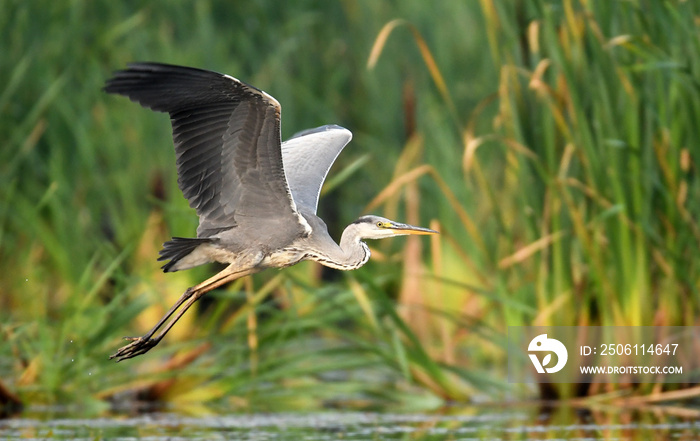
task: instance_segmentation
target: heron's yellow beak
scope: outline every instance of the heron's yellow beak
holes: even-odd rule
[[[431,229],[410,225],[406,224],[396,223],[392,222],[387,228],[393,231],[397,234],[406,235],[428,235],[439,234],[439,232]]]

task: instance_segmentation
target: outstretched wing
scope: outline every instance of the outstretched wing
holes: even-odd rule
[[[327,125],[320,127],[300,132],[282,144],[282,157],[290,190],[296,205],[300,210],[315,214],[322,185],[331,166],[339,154],[352,138],[352,133],[348,130],[336,125]]]
[[[190,206],[196,209],[199,218],[198,236],[205,237],[244,221],[289,215],[291,220],[299,218],[286,180],[282,159],[280,139],[280,104],[271,96],[230,76],[199,69],[155,63],[134,63],[128,65],[128,69],[116,72],[103,89],[107,92],[124,95],[146,107],[170,114],[177,159],[178,184]]]

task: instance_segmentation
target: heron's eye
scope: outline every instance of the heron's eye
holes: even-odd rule
[[[378,221],[376,224],[376,226],[381,228],[382,226],[383,228],[384,224],[382,221]]]

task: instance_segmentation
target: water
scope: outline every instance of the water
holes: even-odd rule
[[[357,440],[488,440],[547,439],[556,440],[641,440],[654,439],[687,440],[700,438],[700,421],[655,415],[618,412],[607,414],[569,410],[544,413],[511,409],[469,409],[450,410],[451,414],[446,415],[345,412],[253,414],[239,414],[222,416],[188,417],[172,414],[150,414],[133,417],[117,417],[88,419],[68,418],[45,420],[30,418],[17,418],[0,420],[0,440],[45,440],[64,439],[93,441],[102,439],[121,440],[175,441],[180,440],[287,440],[302,441]]]

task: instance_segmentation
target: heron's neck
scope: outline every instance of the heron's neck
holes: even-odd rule
[[[355,224],[351,224],[344,230],[338,247],[323,258],[317,260],[322,264],[329,267],[341,270],[354,270],[364,265],[370,259],[370,251],[366,244],[362,241]]]

